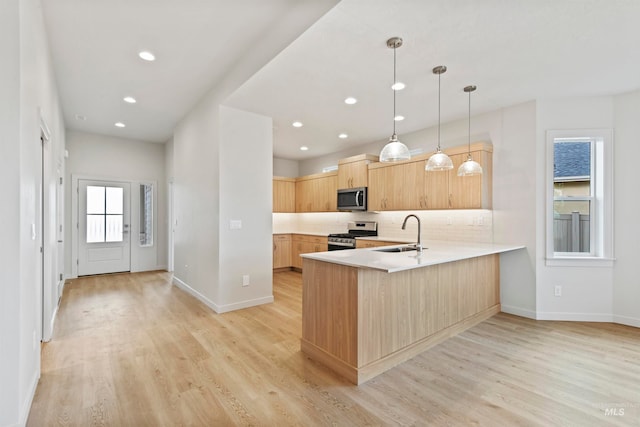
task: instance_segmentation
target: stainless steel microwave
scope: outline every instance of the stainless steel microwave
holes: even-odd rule
[[[367,211],[367,187],[358,187],[360,188],[344,189],[337,190],[337,209],[343,211]]]

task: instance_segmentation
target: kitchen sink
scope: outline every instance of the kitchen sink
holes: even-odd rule
[[[416,248],[411,246],[400,246],[402,247],[381,248],[377,249],[373,249],[374,251],[383,252],[392,252],[390,253],[403,252],[416,251]],[[427,249],[428,248],[423,248],[423,250]]]

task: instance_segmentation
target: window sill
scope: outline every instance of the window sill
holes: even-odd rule
[[[554,258],[545,258],[545,265],[551,267],[613,267],[615,258],[597,257],[554,257]]]

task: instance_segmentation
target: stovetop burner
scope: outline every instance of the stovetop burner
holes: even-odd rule
[[[371,221],[352,221],[347,224],[348,232],[346,233],[342,233],[330,234],[328,238],[355,239],[356,237],[373,236],[377,236],[377,222]]]

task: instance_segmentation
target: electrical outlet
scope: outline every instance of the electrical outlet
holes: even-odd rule
[[[249,286],[250,282],[250,275],[243,275],[242,280],[242,286],[244,287]]]
[[[242,229],[242,221],[240,220],[230,220],[230,229]]]
[[[479,218],[478,216],[478,224],[479,226],[483,226],[484,224],[484,219],[481,215]]]
[[[451,225],[453,224],[452,217],[448,216],[446,221],[447,225]]]
[[[557,297],[561,297],[562,295],[562,286],[558,285],[556,285],[554,289],[554,295]]]

